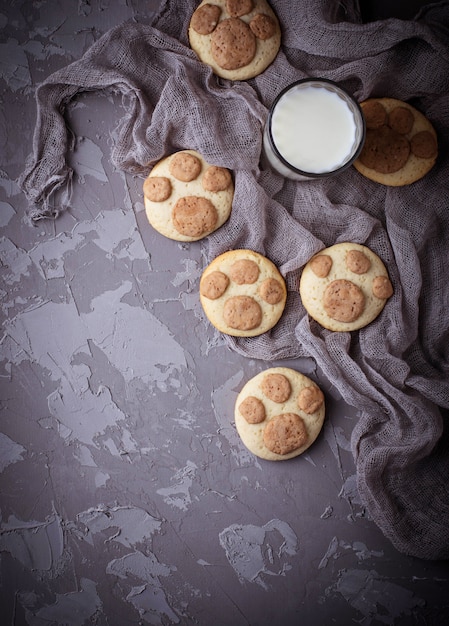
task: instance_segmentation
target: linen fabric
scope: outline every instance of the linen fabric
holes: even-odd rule
[[[125,110],[111,158],[116,167],[144,178],[158,160],[174,151],[189,148],[197,150],[210,162],[232,169],[235,176],[235,196],[231,218],[220,230],[208,237],[209,261],[230,248],[250,248],[272,259],[285,277],[289,291],[285,313],[275,329],[257,338],[225,338],[239,354],[269,361],[310,355],[348,403],[359,410],[351,441],[360,496],[372,519],[400,552],[426,559],[449,558],[449,457],[448,434],[449,384],[449,282],[446,277],[449,255],[449,3],[442,2],[427,6],[412,20],[389,19],[362,24],[357,0],[329,3],[324,0],[303,0],[295,6],[288,0],[271,0],[282,27],[282,47],[272,65],[258,77],[240,83],[217,78],[189,47],[187,33],[189,20],[198,3],[193,0],[164,1],[151,26],[131,22],[122,24],[101,37],[81,59],[48,77],[36,90],[37,121],[31,158],[20,181],[30,203],[30,218],[55,217],[63,209],[72,172],[65,161],[71,147],[63,110],[81,91],[110,90],[123,96]],[[261,157],[262,134],[269,107],[280,90],[292,81],[307,77],[322,77],[336,81],[360,101],[371,97],[393,97],[410,103],[427,116],[439,136],[439,158],[428,176],[406,187],[389,188],[367,180],[352,167],[332,179],[303,182],[290,181],[275,173]],[[357,333],[337,333],[325,330],[307,316],[297,293],[302,266],[320,249],[345,240],[367,245],[386,263],[395,291],[379,318]]]

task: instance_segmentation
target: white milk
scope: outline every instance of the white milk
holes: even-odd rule
[[[312,86],[306,83],[294,86],[280,98],[272,112],[271,121],[272,140],[282,157],[294,167],[305,172],[316,174],[331,172],[339,168],[352,158],[357,149],[360,139],[356,120],[353,112],[343,97],[348,98],[344,93],[342,98],[332,87],[321,86]],[[269,145],[267,136],[264,143],[268,157],[276,169],[285,171],[285,166],[279,168],[279,161]],[[273,163],[273,157],[277,162]]]

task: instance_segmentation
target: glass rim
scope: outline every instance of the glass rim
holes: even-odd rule
[[[271,147],[276,156],[284,166],[296,174],[302,176],[309,178],[325,178],[338,173],[350,167],[360,154],[364,144],[366,133],[366,126],[364,117],[360,105],[354,97],[349,92],[334,81],[324,78],[313,77],[309,78],[300,79],[291,83],[285,87],[278,93],[270,107],[267,122],[268,135]],[[310,172],[297,168],[284,158],[278,149],[273,138],[272,131],[272,117],[277,104],[284,95],[299,85],[306,83],[322,83],[330,85],[337,91],[341,92],[344,96],[352,102],[359,115],[362,127],[361,135],[359,145],[353,155],[344,164],[333,170],[322,172]]]

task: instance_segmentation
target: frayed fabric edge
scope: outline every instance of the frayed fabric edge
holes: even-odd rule
[[[28,198],[31,202],[27,212],[27,215],[31,223],[35,223],[43,219],[56,219],[63,212],[69,209],[72,192],[73,171],[70,167],[65,167],[62,173],[53,175],[47,182],[45,188],[41,193],[39,198],[30,198],[28,193]],[[55,193],[62,188],[64,193],[57,204],[60,206],[52,205],[52,199]],[[26,194],[26,189],[24,189],[24,182],[19,180],[19,184]]]

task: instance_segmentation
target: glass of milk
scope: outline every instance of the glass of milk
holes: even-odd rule
[[[360,107],[354,98],[332,81],[312,78],[297,81],[281,91],[272,104],[264,131],[263,144],[265,155],[275,170],[286,177],[296,180],[304,180],[317,179],[337,174],[350,166],[359,155],[365,139],[365,122]]]

